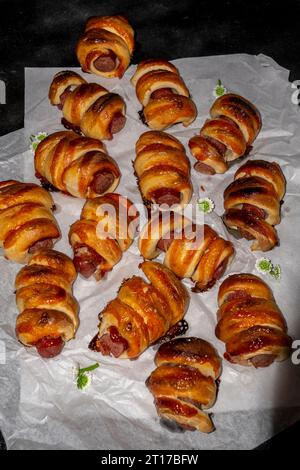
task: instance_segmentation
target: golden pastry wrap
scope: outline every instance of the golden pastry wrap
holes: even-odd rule
[[[79,62],[84,72],[94,73],[94,74],[108,78],[121,78],[124,74],[130,63],[134,48],[134,31],[125,17],[117,15],[115,16],[104,16],[92,17],[86,22],[85,29],[78,42],[76,48],[76,54]]]
[[[164,132],[158,131],[150,131],[142,134],[139,138],[136,144],[136,158],[134,162],[134,168],[143,200],[146,206],[153,204],[171,206],[176,204],[182,207],[188,203],[192,197],[193,189],[190,177],[190,164],[183,146],[178,139]]]
[[[75,72],[69,71],[63,71],[56,74],[50,86],[49,93],[49,99],[51,104],[56,106],[61,109],[63,114],[62,123],[66,128],[94,139],[107,140],[111,140],[114,134],[120,132],[124,127],[126,120],[125,114],[126,110],[125,102],[121,96],[115,93],[110,93],[107,89],[96,83],[88,83]]]
[[[87,278],[93,275],[98,281],[119,262],[122,256],[122,252],[126,251],[132,244],[136,229],[139,215],[133,203],[128,199],[116,193],[107,193],[106,195],[97,197],[93,199],[88,200],[83,207],[80,220],[71,225],[69,233],[69,240],[74,252],[74,263],[77,271]]]
[[[158,415],[164,420],[177,423],[181,427],[190,430],[196,430],[206,433],[214,432],[214,427],[210,417],[204,410],[212,407],[216,401],[217,389],[216,381],[221,373],[221,360],[216,351],[211,344],[199,338],[191,337],[189,338],[178,338],[162,344],[156,354],[155,359],[156,368],[147,379],[146,384],[153,396]]]
[[[278,236],[274,225],[280,224],[281,216],[281,202],[284,195],[286,182],[280,166],[274,162],[269,162],[262,160],[250,160],[243,165],[236,171],[233,182],[224,190],[224,204],[225,212],[223,219],[227,227],[238,232],[242,236],[250,240],[254,240],[251,246],[251,250],[267,251],[279,244]]]
[[[55,242],[60,238],[60,231],[52,212],[55,207],[54,202],[51,196],[47,191],[36,184],[19,182],[14,180],[10,180],[0,182],[0,247],[4,250],[4,255],[7,259],[23,264],[27,263],[31,253],[33,253],[43,247],[52,247]]]
[[[206,225],[202,226],[193,224],[191,220],[181,215],[174,212],[162,212],[155,216],[143,227],[139,240],[139,249],[142,256],[146,259],[155,259],[163,250],[165,253],[164,264],[176,274],[179,278],[191,278],[195,283],[194,291],[199,292],[205,291],[211,288],[215,283],[224,273],[234,256],[234,249],[232,243],[221,238],[210,226]]]
[[[20,312],[16,321],[16,335],[21,343],[29,347],[35,346],[42,357],[53,357],[60,353],[65,343],[74,338],[79,325],[79,320],[78,316],[79,306],[72,293],[72,286],[76,278],[76,271],[70,258],[62,253],[53,250],[43,249],[32,255],[28,263],[17,275],[15,283],[17,305]]]
[[[189,126],[197,117],[197,110],[195,105],[191,98],[188,90],[176,67],[166,60],[159,60],[151,59],[143,61],[139,64],[131,80],[136,89],[136,95],[143,107],[141,114],[142,119],[144,123],[154,130],[164,130],[173,125],[181,122],[185,127]]]
[[[148,347],[162,337],[173,327],[181,321],[187,309],[189,297],[185,288],[178,278],[168,269],[159,263],[147,261],[140,265],[149,282],[138,276],[125,280],[120,287],[117,297],[108,303],[99,316],[100,321],[98,333],[90,344],[90,349],[100,352],[104,355],[112,355],[119,358],[132,359],[137,357]]]
[[[216,336],[226,344],[226,352],[223,356],[229,361],[244,366],[252,366],[256,368],[267,367],[275,361],[283,361],[290,355],[292,339],[287,334],[287,326],[284,318],[275,301],[271,290],[265,282],[255,275],[249,274],[235,274],[227,278],[220,287],[218,297],[219,309],[217,315],[218,323],[216,329]]]
[[[207,120],[200,131],[200,135],[193,136],[188,143],[192,154],[197,160],[195,164],[195,169],[199,172],[208,174],[225,173],[229,166],[229,162],[233,161],[245,155],[250,149],[262,126],[261,117],[257,108],[250,102],[241,96],[234,94],[225,94],[217,99],[210,110],[211,119]]]
[[[71,131],[64,131],[54,133],[45,138],[38,146],[36,150],[34,159],[36,175],[40,179],[45,186],[49,185],[63,192],[79,198],[93,198],[109,192],[113,192],[119,184],[121,174],[117,164],[107,153],[104,145],[98,140],[86,137],[79,136],[75,133]]]

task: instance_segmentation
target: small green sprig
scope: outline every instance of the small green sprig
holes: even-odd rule
[[[213,95],[217,98],[221,96],[222,96],[227,93],[227,90],[223,84],[222,86],[222,83],[220,79],[218,79],[217,84],[214,88],[213,93]]]
[[[39,132],[39,133],[35,135],[33,133],[30,137],[30,150],[33,152],[35,152],[40,142],[46,138],[48,134],[47,132]]]
[[[255,266],[258,272],[262,274],[268,274],[276,280],[280,280],[281,276],[281,269],[280,265],[273,265],[273,264],[270,259],[263,257],[259,259],[256,262]]]
[[[276,266],[272,266],[272,268],[270,272],[270,275],[276,280],[280,280],[281,276],[281,269],[280,265],[274,265]]]
[[[198,209],[202,212],[206,214],[213,212],[215,205],[212,199],[208,198],[199,198],[197,202]]]
[[[95,370],[100,367],[99,363],[96,363],[92,365],[84,368],[78,368],[77,370],[76,379],[76,383],[77,387],[79,390],[83,390],[89,386],[91,382],[91,372]]]

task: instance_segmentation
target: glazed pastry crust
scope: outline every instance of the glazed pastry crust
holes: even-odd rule
[[[193,189],[190,179],[190,165],[183,146],[176,138],[166,133],[157,131],[149,131],[141,135],[136,144],[136,158],[134,162],[134,167],[141,193],[145,204],[150,205],[155,203],[160,204],[156,199],[156,192],[162,188],[167,191],[169,190],[178,192],[178,201],[174,201],[175,205],[177,203],[182,207],[190,201]]]
[[[286,189],[286,180],[280,167],[275,161],[271,163],[263,160],[249,160],[249,161],[240,167],[239,167],[234,176],[235,180],[242,178],[254,177],[258,177],[263,179],[271,184],[276,192],[276,193],[280,201],[283,199]]]
[[[280,201],[271,183],[259,177],[254,176],[248,177],[244,178],[239,178],[230,184],[224,191],[224,206],[225,210],[233,208],[238,208],[243,204],[249,204],[265,211],[266,215],[265,220],[271,225],[276,225],[280,223]]]
[[[111,331],[111,327],[115,327],[122,338],[121,342],[126,342],[126,348],[122,349],[116,357],[128,359],[136,358],[148,347],[162,336],[174,325],[183,318],[188,306],[189,298],[185,288],[173,273],[161,264],[154,262],[144,262],[140,266],[150,283],[146,282],[143,278],[136,276],[124,281],[121,286],[116,299],[112,300],[99,315],[100,322],[99,327],[99,332],[94,341],[93,349],[100,351],[105,354],[113,354],[113,350],[105,351],[104,342]]]
[[[195,226],[192,221],[182,215],[170,212],[167,217],[165,211],[150,220],[143,228],[139,240],[139,249],[142,256],[146,259],[154,259],[160,254],[161,250],[159,245],[162,240],[170,240],[165,250],[164,266],[166,266],[180,278],[191,278],[195,283],[195,290],[200,292],[211,288],[219,277],[221,277],[232,260],[234,253],[234,249],[232,243],[221,238],[212,228],[207,225],[201,226]]]
[[[54,202],[50,194],[44,189],[35,184],[18,182],[13,180],[0,182],[0,247],[3,248],[5,257],[10,260],[20,263],[26,263],[30,256],[30,252],[35,244],[44,240],[52,240],[53,244],[60,236],[60,232],[56,221],[52,213],[54,206]]]
[[[162,88],[168,88],[172,89],[175,93],[181,96],[189,97],[189,92],[186,86],[180,76],[170,71],[160,70],[156,70],[147,73],[141,77],[138,81],[136,88],[136,94],[138,99],[143,106],[147,106],[151,98],[151,95],[153,92]]]
[[[211,119],[206,121],[199,134],[203,137],[207,137],[212,138],[224,145],[226,149],[224,157],[225,161],[228,162],[232,161],[238,158],[244,154],[246,150],[246,143],[240,130],[232,121],[219,118]]]
[[[78,133],[94,139],[105,140],[111,140],[114,134],[118,132],[124,127],[126,119],[125,117],[126,109],[125,103],[123,99],[120,95],[114,93],[110,93],[107,89],[96,83],[87,83],[81,76],[74,72],[64,71],[56,74],[50,86],[49,93],[50,103],[62,109],[63,116],[62,123],[67,129],[71,129]],[[118,122],[116,126],[116,118]]]
[[[186,127],[190,125],[197,117],[197,109],[190,97],[189,91],[179,73],[177,68],[167,61],[161,60],[147,60],[139,64],[131,80],[132,84],[136,87],[136,95],[143,108],[141,116],[144,123],[154,130],[161,131],[166,129],[174,124],[181,123]]]
[[[261,298],[267,300],[272,300],[273,296],[272,292],[268,285],[261,279],[257,276],[251,274],[247,274],[241,273],[241,274],[229,276],[223,281],[219,289],[218,296],[218,305],[220,306],[227,301],[228,297],[232,294],[243,291],[245,295],[257,298]]]
[[[104,196],[97,197],[87,201],[83,207],[80,220],[71,225],[69,233],[69,241],[74,251],[76,257],[76,249],[84,247],[90,248],[99,255],[101,259],[94,273],[94,277],[99,280],[119,262],[122,256],[122,252],[127,250],[132,243],[135,233],[137,227],[139,214],[132,202],[128,199],[118,194],[109,193]]]
[[[259,112],[255,106],[246,99],[238,95],[232,94],[227,94],[218,98],[210,109],[210,114],[211,118],[206,121],[200,131],[200,136],[195,136],[190,139],[189,144],[190,150],[192,154],[196,159],[195,168],[199,172],[208,174],[225,173],[229,167],[229,163],[247,154],[251,148],[251,145],[257,136],[261,128],[261,117]]]
[[[175,339],[161,345],[155,357],[155,363],[157,367],[151,374],[145,383],[154,397],[158,415],[162,418],[173,421],[183,428],[209,433],[215,429],[209,416],[203,410],[210,408],[215,403],[217,391],[216,381],[221,374],[221,361],[215,349],[207,342],[198,338],[192,337]]]
[[[114,191],[119,183],[121,174],[117,164],[107,153],[103,143],[95,139],[79,136],[75,133],[71,131],[62,131],[50,135],[43,140],[38,146],[35,153],[35,168],[37,176],[44,182],[48,183],[52,186],[61,191],[81,198],[93,198],[105,193]],[[93,181],[95,176],[100,173],[110,173],[113,177],[110,185],[106,187],[103,193],[97,193],[93,188]]]
[[[251,250],[256,250],[267,251],[271,249],[279,243],[278,237],[274,225],[280,224],[281,218],[281,200],[285,193],[285,188],[286,184],[284,176],[280,167],[277,163],[260,160],[253,160],[247,162],[239,168],[235,174],[234,181],[224,190],[224,204],[225,212],[223,219],[228,228],[237,231],[246,238],[255,240],[251,246]]]
[[[243,133],[247,145],[251,145],[257,136],[262,127],[261,116],[257,108],[247,99],[236,94],[229,93],[231,94],[226,94],[218,98],[214,103],[210,111],[211,117],[214,118],[221,116],[225,116],[235,122]]]
[[[75,72],[69,71],[61,71],[56,74],[51,84],[48,95],[50,103],[53,105],[60,105],[60,97],[63,93],[68,87],[76,87],[82,84],[88,83],[79,75]]]
[[[108,78],[116,77],[121,78],[130,64],[130,60],[134,49],[134,32],[132,28],[125,17],[117,15],[115,16],[107,16],[93,17],[88,20],[86,24],[85,29],[76,46],[76,54],[83,71],[96,74]],[[116,65],[113,70],[107,71],[101,71],[95,67],[94,62],[102,55],[111,52],[115,53],[116,59]]]
[[[87,201],[82,210],[81,218],[83,219],[95,221],[98,225],[98,234],[102,228],[102,230],[118,240],[118,242],[122,251],[126,251],[131,245],[133,241],[137,227],[139,214],[133,203],[129,199],[118,194],[114,193],[91,200]]]
[[[254,240],[250,247],[252,251],[269,251],[279,244],[279,240],[276,229],[262,219],[256,217],[250,213],[239,209],[229,209],[223,216],[223,220],[227,228],[240,232],[247,235],[247,238]]]
[[[16,333],[20,342],[26,346],[33,346],[41,339],[45,337],[51,337],[55,338],[62,337],[63,341],[68,341],[74,337],[79,325],[78,313],[79,311],[79,306],[72,294],[72,285],[76,278],[76,272],[73,264],[70,258],[59,252],[52,250],[41,250],[32,256],[27,266],[23,267],[18,274],[15,281],[16,295],[16,300],[19,312],[16,323]]]
[[[201,136],[195,136],[190,139],[188,144],[191,152],[198,162],[202,163],[208,167],[208,171],[212,174],[218,173],[221,174],[226,172],[229,166],[222,156],[214,146],[204,137],[200,135]]]
[[[184,127],[188,127],[197,117],[197,110],[193,101],[185,96],[177,95],[172,96],[166,96],[159,99],[149,101],[149,103],[144,107],[143,112],[144,120],[149,127],[154,130],[164,130],[178,123],[182,123]]]
[[[148,73],[159,70],[160,71],[162,70],[171,72],[179,76],[179,72],[177,68],[171,63],[165,60],[159,59],[158,60],[152,59],[148,59],[139,63],[134,74],[131,79],[131,83],[136,87],[137,83],[141,77]]]
[[[235,274],[226,279],[220,288],[218,299],[219,309],[217,314],[218,322],[216,329],[216,336],[227,345],[224,357],[231,362],[245,366],[266,367],[275,361],[283,361],[290,355],[292,339],[287,334],[287,326],[283,316],[273,297],[271,289],[259,278],[251,274]]]

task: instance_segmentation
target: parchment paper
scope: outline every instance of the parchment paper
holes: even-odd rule
[[[78,277],[73,291],[81,306],[80,317],[81,323],[75,340],[69,342],[60,356],[48,361],[38,357],[34,349],[26,349],[16,341],[14,330],[17,311],[15,304],[14,279],[21,266],[0,258],[0,299],[1,303],[0,344],[7,354],[5,364],[0,364],[0,425],[9,449],[108,449],[159,449],[252,448],[300,418],[300,366],[293,365],[290,360],[261,370],[233,366],[224,360],[218,399],[213,409],[216,432],[207,436],[197,432],[173,433],[160,425],[151,395],[143,383],[154,367],[155,348],[150,348],[136,361],[119,360],[102,356],[87,349],[88,343],[97,330],[98,314],[109,300],[115,296],[122,280],[140,272],[138,266],[140,259],[136,241],[104,281],[98,283]],[[267,254],[275,264],[280,263],[282,270],[281,282],[266,278],[287,321],[290,335],[295,339],[300,338],[300,317],[299,308],[300,292],[299,252],[300,214],[299,195],[300,173],[300,118],[298,106],[292,103],[291,97],[294,90],[288,80],[289,72],[264,55],[254,56],[241,54],[224,56],[182,59],[174,61],[190,90],[198,109],[198,118],[187,130],[179,124],[168,131],[182,141],[193,164],[187,145],[189,138],[197,133],[209,114],[209,109],[214,100],[213,89],[218,79],[231,91],[242,95],[254,102],[262,114],[263,126],[249,158],[261,158],[280,163],[288,183],[282,213],[282,221],[278,228],[281,245]],[[60,122],[61,112],[50,106],[47,95],[52,76],[61,69],[31,68],[25,70],[25,129],[0,138],[0,166],[1,180],[11,178],[27,181],[34,181],[33,153],[29,149],[29,136],[40,131],[53,132],[62,129]],[[147,128],[139,121],[137,113],[140,107],[130,82],[135,66],[131,66],[121,81],[103,79],[90,75],[84,75],[89,82],[94,81],[124,96],[127,106],[127,121],[125,129],[106,144],[109,154],[117,160],[122,172],[122,179],[117,191],[140,205],[141,201],[132,168],[135,142]],[[238,241],[229,237],[219,217],[223,212],[223,190],[232,180],[236,164],[225,175],[203,176],[192,170],[192,179],[194,188],[193,205],[199,197],[212,197],[216,206],[216,211],[204,220],[234,242],[237,253],[228,273],[255,272],[255,262],[263,253],[251,254],[247,240]],[[187,335],[196,335],[213,343],[222,356],[225,346],[214,335],[217,306],[216,300],[219,284],[205,294],[191,294],[190,308],[186,316],[190,326]],[[67,240],[69,225],[79,218],[84,201],[56,193],[52,193],[59,210],[56,215],[63,235],[56,248],[72,255]],[[86,366],[97,361],[101,367],[94,373],[91,386],[83,392],[78,391],[73,381],[73,370],[77,365]],[[145,220],[143,212],[141,226]],[[188,289],[191,284],[185,280]]]

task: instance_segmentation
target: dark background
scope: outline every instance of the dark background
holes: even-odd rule
[[[94,15],[124,14],[133,26],[136,32],[137,45],[133,60],[135,63],[143,59],[158,56],[169,59],[193,56],[214,55],[244,52],[252,54],[264,53],[271,56],[281,65],[291,70],[291,80],[300,78],[299,48],[300,44],[299,25],[300,1],[250,0],[225,0],[221,2],[214,0],[167,0],[155,1],[133,0],[37,0],[30,1],[0,0],[1,11],[0,18],[0,78],[6,82],[7,96],[7,105],[0,105],[0,135],[23,127],[23,104],[24,66],[51,67],[65,67],[78,65],[74,51],[74,46],[87,18]]]
[[[146,58],[159,57],[170,59],[185,57],[240,53],[258,54],[263,53],[270,56],[283,66],[291,70],[291,80],[300,79],[300,44],[299,23],[300,1],[250,0],[225,0],[221,2],[214,0],[163,0],[159,1],[129,0],[44,0],[34,1],[0,0],[0,79],[6,81],[6,105],[0,105],[0,136],[23,127],[24,93],[24,67],[63,67],[78,66],[74,50],[76,41],[88,16],[122,14],[126,16],[136,31],[136,49],[133,59],[134,63]],[[292,447],[300,430],[299,424],[263,446],[263,448],[273,448]]]

